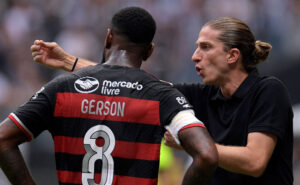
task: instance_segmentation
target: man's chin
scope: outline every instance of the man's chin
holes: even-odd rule
[[[202,80],[205,85],[214,85],[211,80],[210,82],[209,80],[202,77]]]

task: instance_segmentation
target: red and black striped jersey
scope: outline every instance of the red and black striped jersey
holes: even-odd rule
[[[86,68],[68,75],[58,77],[47,84],[31,98],[28,102],[21,106],[13,113],[8,116],[27,136],[29,140],[39,135],[42,131],[47,130],[51,133],[54,143],[57,174],[60,185],[82,184],[87,185],[98,184],[113,185],[153,185],[157,183],[161,139],[165,130],[164,126],[168,125],[176,114],[182,110],[191,109],[190,105],[179,91],[142,70],[138,69],[119,66],[99,65]]]

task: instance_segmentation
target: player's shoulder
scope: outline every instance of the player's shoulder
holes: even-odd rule
[[[61,76],[56,80],[59,82],[61,82],[66,83],[74,81],[80,78],[89,77],[89,76],[93,77],[97,77],[97,75],[101,74],[100,71],[102,69],[102,65],[99,64],[95,66],[90,66],[86,67],[74,72]]]
[[[150,88],[154,90],[161,91],[159,90],[168,89],[174,89],[173,86],[173,84],[169,82],[162,80],[161,80],[155,76],[151,74],[148,73],[144,73],[144,76],[142,78],[142,83],[143,83],[145,87]]]
[[[98,64],[94,66],[90,66],[83,68],[71,73],[72,75],[71,74],[70,78],[82,77],[88,75],[100,73],[98,72],[103,69],[103,65],[102,64]]]
[[[259,85],[269,85],[282,86],[284,85],[282,81],[278,78],[274,76],[262,76],[260,79],[259,83],[261,84]]]
[[[286,90],[287,89],[284,83],[278,78],[274,76],[263,76],[263,78],[262,76],[257,84],[256,84],[259,88],[260,89],[270,89],[274,91],[282,89],[282,90]]]
[[[263,99],[267,99],[272,101],[276,101],[280,99],[284,99],[288,101],[289,101],[290,97],[288,90],[288,89],[282,81],[276,77],[272,76],[261,76],[259,80],[254,86],[253,91],[256,96],[263,97]]]
[[[152,74],[146,71],[142,70],[133,70],[134,73],[131,74],[133,78],[134,79],[138,81],[138,83],[142,85],[143,86],[143,90],[140,92],[144,94],[144,95],[148,95],[150,97],[155,97],[156,99],[160,97],[161,94],[165,94],[166,91],[170,92],[171,91],[177,91],[173,86],[172,84],[166,81],[160,80],[159,78]]]
[[[69,73],[64,73],[57,76],[47,83],[46,86],[51,88],[62,89],[69,86],[69,85],[74,83],[76,80],[81,78],[87,76],[89,69],[82,69],[84,70],[79,70],[75,72]],[[91,67],[86,67],[89,68]]]

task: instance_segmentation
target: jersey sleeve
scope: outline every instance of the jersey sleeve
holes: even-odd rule
[[[12,113],[8,116],[18,127],[27,137],[28,141],[29,141],[36,137],[44,130],[48,129],[48,126],[52,119],[53,112],[54,108],[53,103],[55,103],[55,91],[56,87],[55,82],[50,82],[44,86],[31,97],[30,100],[25,103],[19,107]]]
[[[159,89],[159,93],[155,95],[159,97],[160,104],[159,106],[160,112],[160,116],[161,122],[164,126],[170,123],[173,117],[179,112],[183,110],[191,109],[193,107],[192,106],[180,92],[176,89],[172,87],[165,85],[167,86],[162,85]]]
[[[250,123],[248,128],[248,132],[264,132],[273,134],[282,139],[287,129],[290,126],[289,123],[292,123],[293,116],[292,109],[289,96],[286,88],[279,80],[275,79],[269,79],[264,81],[261,87],[256,95],[256,103],[253,111],[251,117]]]
[[[194,97],[198,97],[194,95],[198,90],[198,85],[194,84],[178,83],[180,84],[174,84],[174,88],[178,89],[188,100],[189,102],[193,103],[193,101],[195,101]]]
[[[169,125],[166,126],[166,130],[168,130],[175,140],[177,144],[180,144],[180,142],[178,138],[178,134],[180,130],[182,130],[186,128],[194,127],[198,126],[203,127],[205,128],[204,124],[199,120],[195,117],[194,113],[195,112],[192,109],[181,111],[180,112],[176,114]]]
[[[176,135],[178,131],[183,127],[189,124],[200,123],[203,125],[194,115],[194,111],[192,110],[192,106],[182,94],[176,89],[172,87],[167,87],[160,89],[160,109],[161,121],[164,127],[165,126],[170,125],[167,128],[173,127],[174,132]],[[186,114],[184,114],[188,112],[191,111],[193,115],[191,116],[195,118],[196,119],[191,119],[187,121],[189,119],[183,119],[181,118],[185,118],[186,115],[190,115],[190,113]],[[177,115],[177,119],[178,118],[180,117],[179,121],[175,122],[179,124],[175,126],[175,125],[171,126],[171,123]],[[184,111],[188,111],[179,115],[182,115],[178,117],[178,113]]]

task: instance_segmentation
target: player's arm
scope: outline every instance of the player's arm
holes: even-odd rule
[[[27,168],[21,153],[18,147],[18,145],[26,141],[27,139],[25,135],[11,120],[7,118],[0,125],[0,166],[12,185],[36,185],[32,178]]]
[[[172,119],[171,124],[166,127],[177,141],[182,147],[193,159],[192,163],[188,169],[184,177],[182,184],[185,185],[190,185],[197,184],[199,185],[206,184],[215,170],[218,164],[218,156],[216,146],[202,122],[197,119],[194,115],[194,112],[191,110],[185,110],[180,112]]]
[[[277,141],[277,137],[275,135],[258,132],[248,133],[248,142],[246,146],[228,146],[217,144],[216,145],[218,151],[219,157],[219,167],[223,168],[226,170],[236,173],[257,177],[261,176],[265,170],[269,161],[271,157]],[[178,145],[171,134],[167,131],[164,135],[165,141],[164,143],[168,146],[178,149],[182,149],[182,146]]]
[[[227,146],[216,144],[218,150],[219,156],[219,166],[227,170],[235,173],[239,173],[255,177],[261,176],[264,172],[271,157],[275,147],[277,140],[276,135],[259,132],[248,133],[248,141],[246,146]]]
[[[93,65],[95,65],[98,63],[84,59],[80,58],[76,58],[76,57],[64,51],[57,43],[53,42],[45,42],[41,40],[35,40],[33,45],[31,47],[32,56],[35,62],[39,63],[52,68],[58,69],[62,69],[66,71],[75,71],[82,68]]]
[[[189,185],[196,184],[201,185],[207,184],[210,178],[214,172],[218,164],[218,155],[216,150],[215,145],[207,131],[206,128],[200,127],[190,127],[192,128],[187,128],[180,131],[178,135],[180,141],[183,148],[193,159],[193,161],[186,173],[183,180],[182,185]]]

